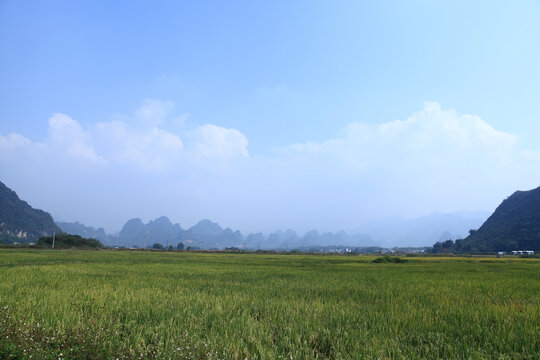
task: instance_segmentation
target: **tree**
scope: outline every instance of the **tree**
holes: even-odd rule
[[[453,242],[450,238],[449,240],[444,241],[442,245],[442,247],[448,249],[452,248],[453,244]]]
[[[464,243],[463,239],[456,239],[455,242],[455,247],[454,245],[456,252],[460,253],[459,252],[463,251]]]
[[[455,250],[455,246],[454,241],[450,239],[443,242],[436,242],[433,247],[432,249],[432,253],[445,253],[454,252]]]
[[[184,250],[184,244],[183,242],[179,242],[177,246],[177,249],[180,250]]]
[[[54,237],[55,241],[55,248],[101,248],[105,247],[98,241],[99,240],[82,238],[81,236],[62,233],[58,234]],[[43,247],[52,247],[53,240],[53,236],[46,237],[42,237],[38,240],[37,245]]]
[[[159,250],[163,249],[163,245],[159,243],[154,243],[152,246],[153,249],[159,249]]]

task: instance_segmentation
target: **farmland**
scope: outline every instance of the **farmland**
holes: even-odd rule
[[[13,250],[1,249],[0,257],[0,357],[30,359],[109,359],[113,358],[232,359],[304,359],[409,358],[540,359],[540,260],[511,258],[468,258],[418,257],[401,264],[372,263],[373,257],[361,256],[286,255],[124,251]]]

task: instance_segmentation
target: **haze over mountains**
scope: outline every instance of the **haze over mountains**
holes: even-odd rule
[[[96,238],[109,246],[142,247],[148,247],[155,243],[160,243],[165,246],[170,245],[176,246],[181,242],[187,247],[209,249],[221,249],[233,247],[255,250],[260,249],[279,249],[288,250],[313,246],[329,246],[333,245],[352,246],[371,246],[376,245],[368,235],[349,235],[342,231],[337,233],[320,233],[315,230],[310,231],[300,237],[294,230],[278,231],[265,235],[261,233],[253,233],[246,236],[239,231],[228,228],[223,228],[218,224],[207,219],[202,220],[195,225],[187,229],[183,229],[179,224],[173,224],[166,216],[162,216],[145,224],[138,217],[127,221],[120,232],[114,235],[108,235],[100,228],[87,227],[80,223],[57,222],[64,231]]]
[[[490,214],[486,212],[458,212],[449,214],[436,213],[426,216],[412,219],[398,218],[383,219],[364,224],[351,234],[344,231],[319,233],[316,229],[299,236],[294,230],[276,231],[268,234],[258,233],[243,234],[238,230],[222,228],[219,224],[206,219],[187,229],[182,228],[181,224],[173,224],[166,216],[162,216],[145,224],[141,219],[135,218],[127,221],[119,233],[112,235],[107,235],[102,228],[87,227],[80,223],[56,222],[64,231],[82,236],[95,238],[110,246],[141,247],[148,247],[155,243],[175,246],[181,242],[186,246],[208,249],[221,249],[232,247],[269,250],[274,249],[288,250],[308,248],[315,246],[339,246],[362,247],[378,246],[385,247],[415,247],[430,246],[437,241],[442,240],[464,238],[470,229],[477,229]]]
[[[221,249],[232,247],[256,250],[261,249],[267,250],[274,249],[288,250],[307,248],[317,246],[342,246],[359,247],[382,246],[429,246],[439,239],[454,239],[467,234],[468,230],[478,228],[483,221],[482,216],[488,217],[485,213],[473,214],[456,213],[452,214],[436,214],[416,219],[405,219],[401,218],[385,219],[364,224],[351,234],[341,231],[335,233],[312,230],[300,235],[293,230],[277,231],[268,234],[258,233],[244,234],[237,230],[222,227],[218,224],[207,219],[202,220],[192,227],[185,229],[179,224],[173,224],[165,215],[145,224],[140,218],[129,219],[118,234],[107,234],[103,228],[96,228],[77,222],[67,222],[59,221],[55,224],[49,213],[32,208],[5,185],[1,183],[0,192],[2,202],[0,217],[0,227],[7,241],[35,242],[39,237],[62,231],[88,238],[94,238],[109,246],[138,247],[149,247],[156,243],[176,246],[181,242],[187,247],[209,249]]]
[[[61,230],[65,232],[70,234],[79,235],[85,238],[91,238],[96,239],[102,242],[107,242],[110,236],[106,234],[104,229],[100,228],[96,229],[96,228],[90,226],[86,226],[78,221],[70,223],[71,222],[56,221],[57,226],[61,228]]]
[[[25,243],[36,242],[39,237],[64,232],[89,238],[94,238],[109,246],[136,247],[150,247],[155,243],[176,247],[180,243],[193,249],[215,249],[236,248],[252,250],[291,250],[298,249],[305,250],[320,247],[338,246],[359,247],[416,247],[429,246],[438,241],[434,248],[438,252],[452,251],[457,252],[486,252],[520,250],[540,250],[540,187],[529,191],[518,191],[503,201],[492,215],[484,222],[488,212],[456,212],[448,214],[434,213],[430,215],[413,219],[395,218],[383,219],[363,224],[352,235],[343,231],[321,233],[316,230],[309,231],[301,236],[293,230],[277,231],[267,234],[260,233],[243,234],[238,230],[223,228],[217,223],[207,219],[202,220],[190,228],[185,229],[178,223],[173,224],[167,217],[162,216],[145,224],[140,218],[129,219],[118,234],[107,234],[104,229],[87,226],[79,222],[54,222],[51,215],[44,211],[33,208],[18,197],[16,193],[0,182],[0,241],[9,243],[18,242]],[[470,230],[470,236],[465,237]]]
[[[431,246],[435,241],[453,240],[466,237],[471,229],[478,229],[491,213],[484,211],[460,211],[462,212],[442,213],[436,212],[429,215],[411,219],[400,217],[385,218],[365,223],[353,231],[356,232],[369,234],[374,241],[382,246],[388,247],[397,246]]]

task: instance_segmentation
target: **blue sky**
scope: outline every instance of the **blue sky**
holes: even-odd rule
[[[164,214],[183,224],[207,217],[247,230],[293,227],[304,229],[319,226],[324,229],[353,228],[368,218],[398,214],[416,216],[439,210],[491,210],[512,191],[537,186],[540,127],[540,4],[535,1],[385,1],[371,2],[349,1],[221,1],[209,2],[125,1],[0,1],[0,146],[4,147],[0,162],[3,180],[31,203],[48,210],[58,217],[116,229],[131,216],[151,218]],[[449,147],[461,146],[460,151],[440,152],[436,144],[447,143]],[[34,180],[52,175],[54,171],[64,172],[64,180]],[[438,143],[418,141],[420,149],[411,150],[411,139],[437,139]],[[387,145],[387,128],[398,129]],[[70,199],[85,201],[86,207],[77,207]],[[105,204],[111,213],[97,214]],[[229,210],[233,203],[239,204],[233,214]],[[431,179],[425,184],[416,177]],[[434,154],[425,159],[418,154]],[[406,162],[407,169],[396,170]]]

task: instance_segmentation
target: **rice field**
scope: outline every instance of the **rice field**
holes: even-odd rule
[[[0,358],[27,359],[441,359],[540,359],[540,259],[490,258],[410,258],[403,264],[372,263],[373,257],[363,256],[289,255],[122,251],[51,251],[0,249]]]

